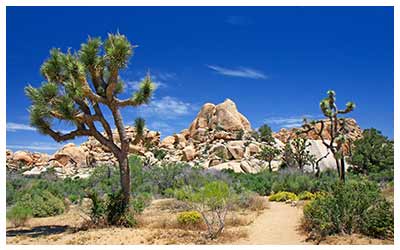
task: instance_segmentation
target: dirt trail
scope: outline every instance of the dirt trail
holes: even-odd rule
[[[265,244],[278,245],[294,245],[307,244],[305,241],[305,236],[301,234],[298,230],[302,216],[302,208],[291,207],[290,205],[279,202],[270,202],[270,209],[266,209],[253,223],[248,226],[248,237],[233,244],[238,244],[261,245]]]

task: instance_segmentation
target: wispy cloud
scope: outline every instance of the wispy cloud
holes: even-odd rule
[[[173,134],[175,128],[168,123],[161,121],[155,121],[151,123],[150,122],[149,127],[148,125],[149,129],[159,131],[161,132],[161,135],[169,135]]]
[[[139,90],[140,86],[141,83],[143,79],[139,80],[135,80],[131,81],[131,80],[126,81],[126,86],[127,84],[128,89],[133,90]],[[167,86],[164,82],[156,81],[153,80],[153,83],[157,89],[160,88],[166,87]]]
[[[234,68],[228,68],[215,65],[207,65],[207,67],[220,74],[223,75],[235,77],[239,77],[255,79],[266,79],[269,77],[262,72],[254,69],[244,67]]]
[[[249,25],[253,23],[251,19],[249,17],[243,16],[228,16],[225,20],[226,23],[236,26],[245,26]]]
[[[307,115],[298,116],[282,117],[269,117],[265,119],[264,118],[264,123],[272,125],[275,125],[279,127],[285,128],[289,128],[300,127],[303,123],[304,118],[310,119],[314,119],[318,118],[318,116],[305,114]]]
[[[164,88],[168,86],[166,82],[175,78],[176,78],[176,74],[171,72],[160,72],[158,73],[151,73],[151,77],[153,82],[157,89],[158,88]],[[127,84],[128,89],[133,90],[138,90],[140,86],[140,84],[144,79],[144,77],[139,78],[141,79],[129,80],[131,79],[125,80],[126,86]],[[145,74],[140,74],[143,75]]]
[[[196,106],[190,103],[182,101],[174,97],[166,96],[160,99],[152,100],[150,104],[139,107],[139,113],[144,116],[156,116],[161,119],[172,119],[178,117],[187,115],[191,113],[196,110]]]
[[[10,132],[23,131],[35,131],[36,129],[27,124],[23,124],[19,123],[10,122],[6,124],[6,131]]]
[[[15,150],[25,150],[44,151],[49,151],[56,150],[62,147],[62,145],[61,144],[51,143],[38,142],[34,142],[26,145],[20,144],[11,144],[6,146],[7,148]]]

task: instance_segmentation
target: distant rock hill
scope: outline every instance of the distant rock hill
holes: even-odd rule
[[[265,167],[266,163],[256,157],[265,143],[257,140],[253,135],[253,131],[250,123],[246,117],[238,111],[236,104],[231,99],[227,99],[222,103],[216,105],[209,103],[205,103],[188,128],[176,134],[166,137],[160,142],[160,132],[145,129],[143,137],[137,137],[135,128],[127,126],[126,130],[131,142],[129,152],[140,155],[146,164],[152,166],[170,162],[186,162],[192,166],[197,165],[207,168],[219,169],[232,169],[236,172],[256,173]],[[53,168],[60,177],[72,176],[87,177],[93,166],[104,164],[116,164],[116,160],[110,151],[90,136],[87,141],[78,146],[72,143],[66,145],[52,155],[21,151],[13,152],[7,149],[7,169],[19,169],[23,166],[26,170],[25,175],[38,175],[44,172],[49,168]],[[296,131],[300,128],[282,129],[274,135],[276,147],[283,148],[288,141],[297,137]],[[318,158],[327,153],[327,149],[323,145],[316,134],[310,133],[305,137],[311,140],[310,152]],[[362,131],[354,119],[347,119],[346,123],[348,127],[348,137],[355,140],[361,137]],[[335,168],[335,158],[331,155],[321,161],[320,168]],[[330,140],[328,127],[323,132],[324,140]],[[272,165],[275,170],[281,164],[281,160],[272,161]],[[119,139],[117,131],[113,131],[114,140],[118,145]]]

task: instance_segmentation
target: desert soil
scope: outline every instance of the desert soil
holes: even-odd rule
[[[259,245],[269,244],[274,245],[293,245],[310,244],[305,241],[306,237],[299,229],[302,216],[302,208],[293,207],[287,204],[279,202],[270,202],[270,208],[262,212],[262,213],[253,223],[248,226],[248,237],[235,242],[234,244]]]
[[[65,214],[52,217],[31,219],[26,227],[14,228],[7,223],[7,244],[42,244],[46,245],[53,244],[94,244],[132,245],[141,244],[219,244],[242,245],[291,245],[316,244],[316,242],[306,242],[306,235],[300,229],[302,214],[302,207],[293,207],[287,203],[269,202],[269,208],[261,211],[237,211],[230,214],[227,219],[225,232],[215,241],[204,240],[204,227],[192,230],[181,229],[176,223],[176,214],[183,209],[179,203],[170,199],[163,200],[155,200],[150,207],[146,209],[139,219],[139,227],[134,229],[124,228],[112,228],[81,230],[77,230],[84,221],[84,214],[81,207],[74,207]],[[359,235],[349,236],[331,236],[319,244],[393,244],[393,241],[373,239]]]

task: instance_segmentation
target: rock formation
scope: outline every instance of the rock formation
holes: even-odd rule
[[[205,103],[189,127],[176,134],[167,136],[160,142],[160,132],[145,129],[142,136],[137,135],[134,127],[126,127],[127,134],[130,139],[130,153],[138,155],[142,157],[146,165],[153,166],[174,162],[186,162],[192,166],[197,165],[205,168],[222,169],[231,169],[236,172],[255,173],[266,167],[267,163],[257,158],[261,148],[267,144],[257,140],[253,135],[251,125],[247,118],[239,112],[234,101],[227,99],[222,103],[216,105],[209,103]],[[7,168],[14,169],[22,168],[27,170],[23,173],[28,176],[40,174],[50,167],[56,170],[57,175],[61,177],[71,176],[87,177],[94,166],[104,164],[113,165],[118,163],[111,152],[94,138],[89,137],[87,141],[78,146],[72,143],[65,145],[51,156],[44,154],[21,151],[14,152],[6,150]],[[283,129],[273,135],[275,139],[275,146],[282,149],[288,141],[297,137],[296,131],[300,128],[294,128],[289,130]],[[325,155],[327,150],[318,136],[312,132],[305,136],[311,141],[310,151],[318,158]],[[347,119],[348,136],[352,141],[361,137],[362,131],[354,119]],[[335,158],[330,154],[320,162],[320,169],[335,168]],[[329,140],[329,121],[322,135],[325,140]],[[115,142],[118,146],[120,142],[116,129],[112,134]],[[272,162],[272,168],[277,169],[281,163],[279,159]],[[311,169],[310,165],[305,169]]]

